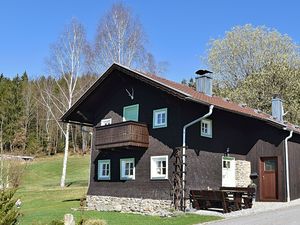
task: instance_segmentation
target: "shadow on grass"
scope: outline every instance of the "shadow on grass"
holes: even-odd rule
[[[86,180],[77,180],[75,181],[71,181],[66,183],[66,187],[87,187],[88,183]],[[55,187],[59,186],[59,184],[57,183],[47,183],[49,184],[45,184],[42,186],[48,188]]]
[[[70,199],[64,200],[61,202],[67,202],[76,201],[87,200],[84,198],[76,198],[74,199]]]
[[[80,187],[86,187],[88,184],[89,183],[85,180],[75,180],[77,181],[73,181],[66,183],[67,188],[68,187],[72,186],[73,188],[73,186]]]

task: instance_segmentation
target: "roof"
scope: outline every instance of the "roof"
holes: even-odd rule
[[[186,85],[182,84],[172,81],[166,79],[152,74],[148,74],[140,71],[134,70],[125,66],[118,64],[114,63],[88,90],[82,96],[61,118],[62,121],[66,121],[67,116],[98,86],[110,73],[113,69],[117,69],[153,85],[155,85],[159,88],[172,92],[178,95],[186,100],[192,101],[207,105],[214,105],[215,108],[217,108],[234,113],[261,120],[279,128],[285,128],[300,133],[300,129],[292,124],[284,122],[279,122],[274,119],[271,115],[263,112],[259,110],[251,108],[245,105],[236,103],[224,98],[216,96],[209,96],[199,92],[190,87]]]

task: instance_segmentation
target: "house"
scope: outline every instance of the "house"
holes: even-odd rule
[[[82,96],[62,117],[61,121],[93,127],[93,146],[91,154],[90,176],[87,200],[89,208],[100,210],[133,211],[155,211],[169,208],[171,204],[181,196],[186,198],[190,189],[218,189],[222,186],[246,186],[251,182],[249,178],[250,173],[257,173],[259,178],[254,181],[257,185],[257,201],[289,201],[300,197],[300,168],[298,164],[300,157],[300,130],[293,125],[283,121],[282,100],[276,96],[272,101],[272,116],[244,105],[234,103],[229,100],[212,95],[212,82],[211,77],[205,74],[197,78],[197,91],[181,84],[170,81],[160,77],[136,71],[118,64],[113,64]]]

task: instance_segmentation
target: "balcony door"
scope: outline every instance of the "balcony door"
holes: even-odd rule
[[[139,106],[140,105],[137,104],[133,105],[127,106],[123,108],[123,121],[138,121],[139,111]]]

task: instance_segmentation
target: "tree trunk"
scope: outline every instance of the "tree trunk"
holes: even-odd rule
[[[76,138],[77,140],[76,133],[76,126],[75,128],[72,124],[71,129],[71,134],[72,140],[71,140],[73,147],[73,152],[75,155],[77,150],[76,147]]]
[[[86,132],[85,127],[81,127],[82,139],[82,154],[83,156],[86,152],[87,144],[87,130]]]
[[[68,122],[66,126],[65,141],[65,148],[64,152],[63,167],[62,173],[60,186],[63,188],[65,187],[66,174],[67,166],[68,155],[69,143],[69,133],[70,125]]]

